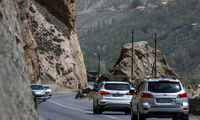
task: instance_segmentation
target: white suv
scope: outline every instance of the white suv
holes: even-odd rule
[[[146,118],[155,117],[159,117],[157,118],[164,117],[172,117],[172,120],[177,120],[179,119],[184,120],[188,120],[189,108],[189,106],[187,94],[184,89],[181,83],[178,79],[174,78],[168,78],[159,77],[155,78],[150,78],[146,79],[140,83],[131,101],[131,120],[146,120]]]
[[[131,93],[129,93],[129,91],[131,88],[130,84],[127,82],[110,82],[106,81],[108,82],[103,82],[101,83],[97,92],[94,96],[93,101],[93,113],[96,114],[102,114],[103,111],[125,111],[125,114],[129,114],[130,112],[130,102],[133,94]]]

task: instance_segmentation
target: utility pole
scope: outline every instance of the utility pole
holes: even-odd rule
[[[132,28],[132,50],[131,63],[131,78],[133,81],[133,61],[134,49],[134,45],[133,47],[134,43],[134,30]]]
[[[100,60],[100,55],[98,55],[98,80],[100,76],[100,62],[101,58]]]
[[[155,33],[155,55],[154,68],[155,72],[154,73],[154,77],[157,77],[157,33]]]

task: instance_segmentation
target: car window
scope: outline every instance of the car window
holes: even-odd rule
[[[36,90],[40,90],[44,89],[42,85],[31,85],[31,89]]]
[[[44,86],[45,89],[49,89],[51,87],[47,86]]]
[[[161,93],[173,93],[181,91],[181,87],[179,82],[150,82],[148,85],[148,90],[152,92]]]
[[[107,83],[109,84],[105,84],[105,89],[110,90],[130,90],[130,85],[128,84],[112,83]]]

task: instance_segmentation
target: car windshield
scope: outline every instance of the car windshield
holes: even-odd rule
[[[148,85],[148,90],[152,92],[161,93],[175,93],[181,91],[181,87],[179,82],[150,82]]]
[[[49,86],[44,86],[44,89],[49,89]]]
[[[105,84],[105,89],[110,90],[130,90],[130,88],[129,84],[125,84],[115,83],[107,83],[109,84]]]
[[[31,89],[36,90],[40,90],[44,89],[42,85],[31,85]]]

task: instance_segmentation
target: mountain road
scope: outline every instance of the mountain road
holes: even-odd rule
[[[38,106],[37,113],[38,111],[39,120],[131,120],[130,115],[125,115],[124,112],[103,112],[103,114],[99,115],[93,114],[93,105],[92,101],[80,100],[73,99],[75,98],[75,94],[73,93],[66,93],[64,94],[55,94],[49,99],[47,101],[40,104]],[[154,118],[150,118],[146,120],[171,120],[171,118],[158,119]],[[191,117],[190,120],[198,120],[198,118]]]

